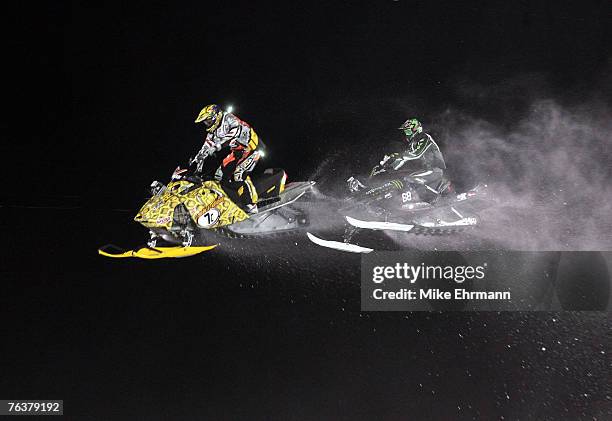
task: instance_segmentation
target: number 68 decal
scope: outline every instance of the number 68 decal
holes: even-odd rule
[[[214,208],[212,208],[198,218],[197,223],[200,227],[209,227],[214,225],[218,222],[220,215],[220,213],[218,209]]]

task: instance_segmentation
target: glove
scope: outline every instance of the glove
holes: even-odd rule
[[[204,143],[202,150],[206,152],[206,155],[209,155],[220,149],[220,145],[218,145],[214,142],[211,140],[206,140]]]
[[[217,145],[211,140],[206,140],[203,145],[202,147],[196,156],[196,160],[198,161],[202,161],[212,154],[217,151]]]
[[[363,184],[357,179],[353,177],[350,177],[347,181],[349,191],[352,193],[358,192],[360,190],[365,188],[367,187]]]
[[[217,145],[216,143],[211,140],[206,140],[200,150],[196,155],[196,156],[189,161],[189,165],[197,164],[197,172],[201,171],[204,160],[215,152],[220,149],[221,145]]]

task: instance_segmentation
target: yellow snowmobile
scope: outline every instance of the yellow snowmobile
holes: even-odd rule
[[[151,197],[143,206],[133,219],[149,229],[150,238],[147,245],[137,250],[125,250],[113,245],[107,245],[99,248],[99,254],[115,258],[135,257],[149,259],[192,256],[211,249],[218,245],[199,245],[201,231],[212,230],[219,234],[235,237],[258,236],[274,233],[293,231],[308,226],[308,219],[305,213],[293,205],[308,192],[315,183],[312,181],[285,183],[287,176],[283,169],[266,169],[263,175],[252,180],[258,194],[258,213],[248,214],[228,197],[219,180],[213,178],[209,180],[194,176],[177,178],[166,185],[157,181],[151,184]],[[162,242],[166,243],[170,246],[158,246]]]

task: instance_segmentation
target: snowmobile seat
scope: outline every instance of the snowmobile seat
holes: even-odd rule
[[[283,169],[275,168],[269,168],[264,171],[262,175],[258,176],[253,179],[253,183],[257,191],[259,200],[263,200],[278,197],[283,191],[285,187],[285,182],[287,177],[285,172]]]

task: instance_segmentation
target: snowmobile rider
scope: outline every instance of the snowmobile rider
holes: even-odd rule
[[[260,143],[258,136],[251,126],[228,111],[223,111],[217,104],[211,104],[204,107],[196,118],[195,123],[203,123],[206,131],[204,145],[192,162],[198,164],[196,172],[201,172],[203,160],[226,145],[230,146],[230,152],[223,160],[219,168],[221,174],[221,184],[232,200],[243,207],[249,214],[257,213],[257,193],[249,175],[253,170],[260,157],[260,153],[257,149]]]
[[[404,133],[403,140],[408,145],[406,149],[402,152],[385,155],[378,165],[373,168],[368,178],[362,182],[355,177],[350,177],[347,181],[349,189],[352,193],[364,190],[366,195],[377,197],[383,196],[391,190],[402,189],[406,183],[411,185],[415,188],[421,199],[431,203],[439,197],[452,191],[452,185],[445,175],[446,166],[440,149],[432,137],[423,131],[422,125],[416,118],[409,118],[398,128]]]

